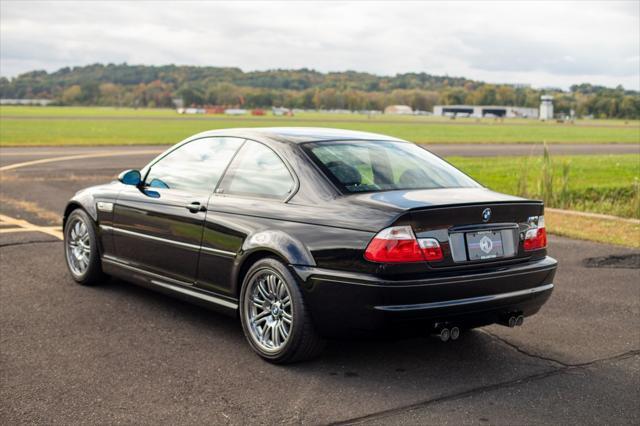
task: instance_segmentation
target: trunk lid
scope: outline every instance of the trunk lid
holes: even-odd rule
[[[443,261],[424,263],[385,265],[383,273],[397,276],[411,274],[419,274],[429,271],[445,273],[463,270],[486,270],[546,256],[546,249],[526,252],[523,247],[524,235],[530,227],[531,218],[543,215],[544,207],[542,202],[497,193],[484,188],[456,188],[454,189],[403,191],[396,191],[381,193],[359,194],[357,202],[361,203],[383,205],[390,209],[398,209],[398,214],[390,226],[411,226],[418,239],[431,238],[438,240],[442,249],[444,257]],[[490,245],[492,249],[484,252]]]
[[[481,269],[525,261],[533,257],[540,257],[546,255],[546,249],[535,252],[524,251],[524,235],[530,227],[531,218],[543,215],[544,207],[541,202],[521,200],[523,201],[503,201],[481,202],[413,209],[400,216],[393,225],[410,225],[418,238],[433,238],[439,241],[444,257],[443,261],[428,263],[429,268],[441,270],[450,269]]]

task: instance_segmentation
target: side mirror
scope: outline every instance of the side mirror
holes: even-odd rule
[[[136,170],[126,170],[119,174],[118,179],[120,182],[126,185],[139,186],[141,182],[141,175],[140,171]]]

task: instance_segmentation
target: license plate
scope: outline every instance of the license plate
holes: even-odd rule
[[[480,260],[498,258],[503,257],[504,255],[502,239],[502,235],[500,231],[483,231],[479,232],[466,233],[466,238],[469,257],[469,260]]]

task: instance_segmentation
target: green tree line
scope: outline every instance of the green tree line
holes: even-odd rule
[[[539,90],[528,87],[504,84],[490,84],[458,77],[436,76],[424,73],[408,73],[391,76],[382,76],[352,71],[323,73],[309,69],[289,70],[279,69],[275,70],[244,72],[238,68],[187,66],[152,66],[117,64],[95,64],[86,66],[61,69],[55,72],[37,71],[28,72],[11,79],[0,77],[0,98],[39,98],[50,99],[61,105],[94,105],[132,107],[173,107],[173,99],[182,99],[185,105],[220,105],[252,108],[278,106],[313,109],[383,110],[387,105],[406,104],[414,109],[430,111],[436,104],[500,105],[538,107],[541,94],[554,95],[555,112],[567,114],[572,110],[579,116],[590,115],[600,118],[640,118],[640,93],[622,88],[609,88],[587,84],[574,85],[567,91],[556,89]]]

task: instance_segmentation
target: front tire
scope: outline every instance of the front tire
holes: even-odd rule
[[[274,258],[266,258],[258,261],[249,269],[243,281],[240,298],[240,316],[245,336],[255,352],[264,359],[272,363],[282,364],[311,359],[319,354],[324,346],[324,340],[316,333],[296,280],[286,266]]]
[[[98,240],[93,220],[89,216],[83,209],[76,209],[69,216],[66,222],[64,230],[64,251],[66,263],[70,274],[75,281],[82,285],[95,285],[102,281],[105,277],[102,271],[98,246]]]

